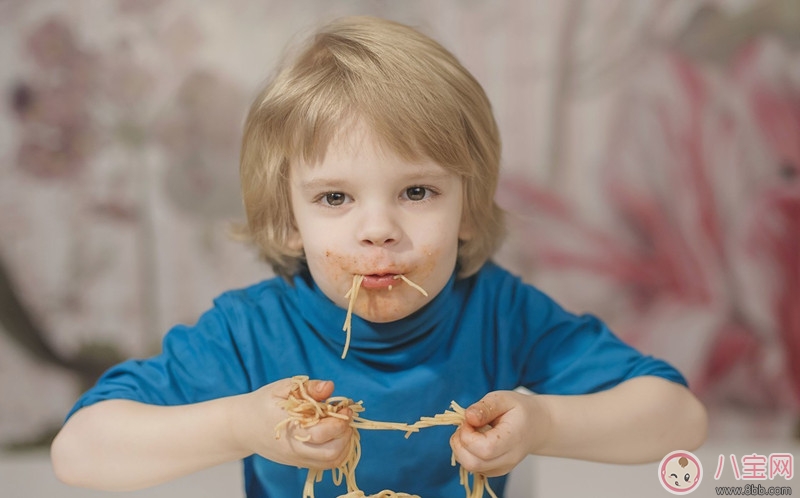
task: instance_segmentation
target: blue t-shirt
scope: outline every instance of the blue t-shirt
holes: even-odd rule
[[[276,278],[221,295],[194,326],[176,326],[165,336],[162,354],[148,359],[127,361],[109,370],[78,401],[71,412],[104,399],[121,398],[159,405],[186,404],[250,392],[274,381],[298,375],[335,381],[335,394],[363,401],[365,419],[411,423],[444,411],[453,399],[465,408],[491,391],[525,387],[539,394],[582,394],[605,390],[635,376],[654,375],[685,384],[683,377],[666,362],[641,354],[618,339],[601,321],[590,315],[577,316],[567,312],[539,290],[492,263],[487,263],[477,274],[463,280],[452,277],[444,289],[429,304],[407,318],[391,323],[371,323],[353,315],[351,344],[346,359],[341,359],[345,338],[342,326],[347,312],[326,298],[307,273],[297,274],[292,283]],[[357,486],[370,495],[386,488],[430,498],[464,496],[456,467],[452,467],[449,440],[453,426],[427,428],[407,438],[399,431],[361,431],[362,457],[356,469]],[[275,463],[256,455],[244,459],[244,483],[249,498],[300,498],[307,470]],[[329,471],[315,489],[318,498],[330,498],[346,493],[345,486],[335,487]],[[506,477],[489,480],[492,487],[501,497]]]

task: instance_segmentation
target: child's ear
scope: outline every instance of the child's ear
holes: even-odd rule
[[[293,228],[287,237],[286,241],[287,247],[293,250],[298,252],[302,251],[303,247],[302,237],[297,229]]]
[[[466,220],[462,220],[459,231],[458,238],[461,241],[468,241],[472,239],[475,235],[475,231],[472,224]]]

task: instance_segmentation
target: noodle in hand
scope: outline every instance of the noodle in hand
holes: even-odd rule
[[[354,414],[364,410],[360,402],[356,403],[347,398],[335,397],[322,402],[316,400],[308,394],[306,384],[308,380],[308,376],[296,376],[292,378],[293,386],[286,400],[282,403],[282,407],[287,411],[289,416],[275,426],[275,438],[279,439],[282,431],[292,425],[303,428],[308,428],[315,425],[328,416],[351,421],[352,417],[342,412],[347,409]],[[349,491],[358,489],[355,480],[354,470],[360,457],[360,439],[356,430],[354,432],[347,458],[341,466],[334,470],[334,483],[339,485],[344,477]],[[304,485],[303,498],[314,498],[313,488],[315,483],[322,479],[324,470],[310,468]],[[298,440],[303,441],[308,440],[295,435]]]
[[[336,498],[422,498],[417,495],[412,495],[405,493],[396,493],[392,491],[388,490],[384,490],[372,495],[366,496],[363,491],[359,491],[349,492],[345,495],[341,495]]]
[[[405,437],[408,438],[411,433],[423,428],[441,425],[453,425],[460,426],[465,420],[465,409],[459,405],[455,401],[451,401],[451,410],[447,410],[443,413],[430,417],[423,417],[417,422],[409,426],[411,430],[407,431]],[[479,474],[474,474],[472,487],[470,487],[470,473],[462,467],[459,467],[460,479],[460,483],[465,487],[466,493],[466,498],[480,498],[484,495],[484,491],[488,492],[492,498],[498,498],[489,485],[486,476]],[[455,455],[453,454],[451,458],[451,465],[456,466]]]
[[[454,401],[450,403],[452,409],[431,417],[423,417],[417,422],[413,424],[373,421],[362,418],[358,414],[364,411],[363,404],[344,397],[332,397],[324,402],[317,401],[307,393],[306,384],[309,378],[305,376],[296,376],[292,378],[293,386],[288,397],[281,405],[290,415],[275,427],[275,438],[280,438],[281,432],[291,425],[303,428],[312,427],[325,417],[332,417],[349,420],[353,431],[347,458],[339,467],[333,470],[333,482],[338,486],[345,481],[348,492],[336,498],[420,498],[420,496],[386,490],[368,496],[356,486],[355,469],[360,459],[361,451],[359,429],[372,430],[397,430],[406,432],[406,438],[424,428],[442,425],[461,425],[465,419],[465,410]],[[466,498],[482,498],[485,490],[493,498],[498,498],[489,485],[486,477],[481,474],[474,474],[472,486],[470,486],[470,473],[460,466],[460,482],[466,489]],[[303,498],[314,498],[314,484],[322,479],[325,470],[317,469],[309,469],[303,491]],[[456,465],[454,454],[451,458],[451,465]],[[296,440],[304,441],[304,439],[295,435]]]

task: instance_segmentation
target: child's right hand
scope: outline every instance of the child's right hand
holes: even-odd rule
[[[242,403],[232,421],[234,434],[249,454],[258,454],[270,460],[283,464],[306,468],[327,469],[338,467],[347,457],[353,432],[348,421],[332,417],[323,418],[318,424],[306,429],[290,424],[280,432],[280,437],[276,439],[274,428],[289,416],[280,404],[288,398],[292,385],[292,380],[287,378],[267,385],[241,397]],[[334,385],[332,381],[309,380],[307,386],[308,392],[316,401],[323,401],[332,395]]]

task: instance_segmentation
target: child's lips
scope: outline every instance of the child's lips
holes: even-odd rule
[[[384,289],[397,284],[397,279],[399,274],[393,273],[383,273],[381,274],[376,274],[364,275],[364,277],[361,286],[368,289]]]

